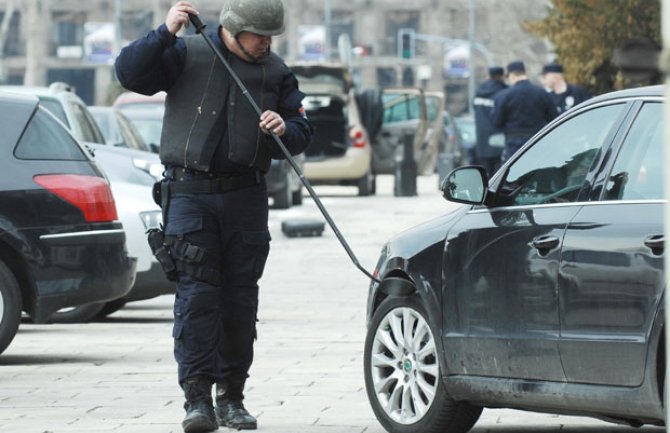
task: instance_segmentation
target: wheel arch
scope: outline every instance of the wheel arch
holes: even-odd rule
[[[34,281],[31,277],[28,265],[20,252],[4,240],[0,239],[0,260],[7,264],[17,280],[20,288],[22,300],[22,310],[30,314],[34,311],[36,299],[36,293]]]

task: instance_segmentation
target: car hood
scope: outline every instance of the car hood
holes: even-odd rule
[[[466,212],[472,206],[466,205],[459,205],[458,207],[443,215],[413,227],[404,231],[390,239],[385,248],[385,254],[388,259],[396,259],[407,260],[417,255],[434,244],[443,242],[446,237],[451,226],[459,216]]]

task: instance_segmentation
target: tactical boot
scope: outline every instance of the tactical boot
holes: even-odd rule
[[[245,408],[242,402],[243,398],[243,391],[244,383],[223,383],[221,382],[216,384],[216,402],[215,413],[219,425],[239,430],[255,430],[257,427],[257,421]]]
[[[211,389],[211,382],[198,379],[187,379],[182,385],[185,394],[186,400],[184,407],[186,411],[186,416],[182,422],[182,426],[185,433],[203,433],[215,431],[218,427],[212,404]]]

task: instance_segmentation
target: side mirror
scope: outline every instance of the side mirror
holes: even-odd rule
[[[149,146],[151,152],[154,153],[159,153],[159,149],[160,149],[159,145],[155,143],[151,143]]]
[[[449,173],[444,179],[441,186],[443,196],[446,200],[460,203],[473,204],[483,204],[488,186],[488,177],[484,168],[479,166],[458,167]]]

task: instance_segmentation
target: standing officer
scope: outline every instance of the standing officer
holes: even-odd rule
[[[550,95],[546,90],[530,83],[526,74],[525,64],[521,61],[513,61],[507,67],[507,73],[510,84],[509,88],[501,92],[496,96],[494,109],[492,114],[496,128],[504,130],[505,136],[505,147],[502,154],[502,161],[509,159],[530,138],[544,126],[558,115],[555,105]]]
[[[488,71],[489,73],[489,79],[483,82],[477,89],[473,103],[477,142],[476,145],[476,164],[484,166],[490,178],[494,174],[498,167],[502,150],[502,146],[491,146],[491,139],[502,138],[502,132],[494,126],[491,114],[493,110],[495,96],[501,91],[508,87],[504,82],[504,71],[502,67],[490,67]]]
[[[564,78],[562,65],[555,63],[551,63],[544,66],[542,72],[543,81],[550,90],[558,110],[559,114],[564,112],[584,101],[592,97],[584,88],[567,83]]]
[[[212,31],[211,36],[263,111],[260,119],[226,70],[200,35],[177,37],[178,31],[189,23],[188,14],[199,14],[192,4],[180,0],[168,12],[165,23],[123,49],[116,61],[116,73],[124,88],[144,94],[167,90],[166,105],[159,156],[166,168],[161,197],[165,219],[165,241],[177,273],[177,289],[174,307],[174,352],[178,367],[178,379],[186,398],[183,428],[186,433],[214,431],[220,425],[238,429],[256,429],[257,423],[242,404],[244,385],[252,362],[258,302],[258,284],[269,252],[268,199],[264,175],[270,167],[271,158],[282,158],[283,154],[269,134],[279,135],[293,155],[305,151],[313,134],[301,105],[304,94],[299,91],[296,78],[280,58],[270,51],[272,37],[284,31],[284,10],[281,0],[231,0],[223,6],[217,31]],[[212,401],[212,385],[216,385],[216,408]]]

